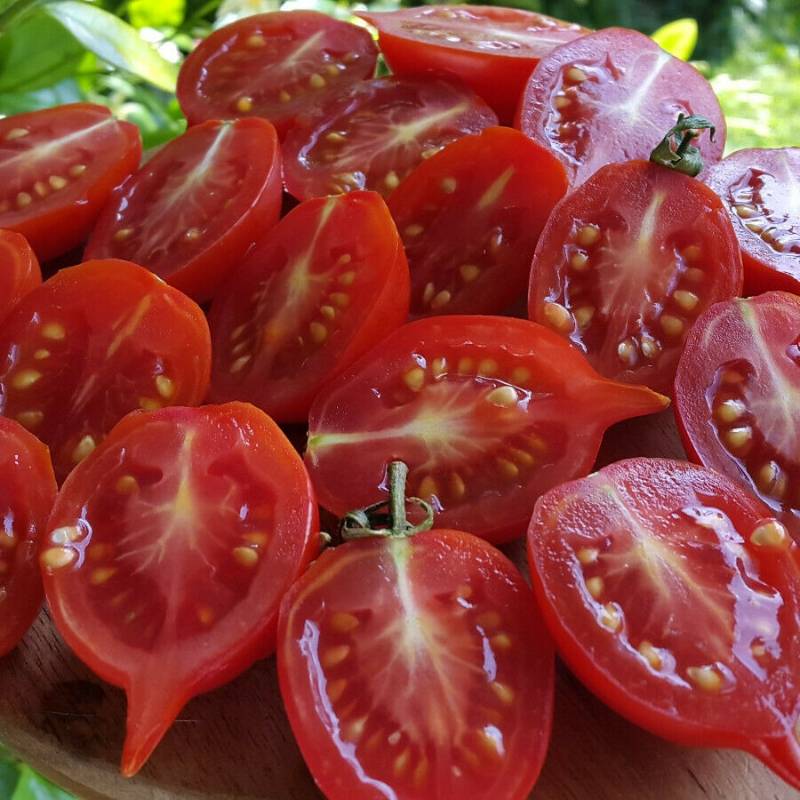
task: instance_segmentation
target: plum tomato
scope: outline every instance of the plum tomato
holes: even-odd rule
[[[4,321],[8,314],[24,296],[42,282],[41,270],[35,254],[24,236],[12,231],[0,229],[0,322]]]

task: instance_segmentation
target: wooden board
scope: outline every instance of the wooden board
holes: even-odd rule
[[[67,649],[56,634],[45,611],[19,648],[0,662],[0,740],[51,779],[88,800],[320,800],[321,796],[304,766],[281,706],[273,659],[261,662],[230,685],[191,701],[139,776],[127,781],[116,772],[124,733],[125,702],[123,693],[97,680]],[[752,757],[731,751],[691,750],[671,745],[630,725],[593,698],[561,667],[558,675],[555,723],[548,760],[530,800],[787,800],[800,797]],[[609,432],[599,460],[601,464],[634,455],[683,457],[670,412],[655,417],[626,423]],[[516,544],[509,549],[518,564],[524,561],[522,547]]]

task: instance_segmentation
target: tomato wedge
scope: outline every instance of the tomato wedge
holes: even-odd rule
[[[538,501],[528,534],[529,558],[535,593],[563,659],[581,680],[611,708],[652,733],[685,745],[738,748],[754,754],[791,785],[800,789],[800,708],[797,665],[800,661],[800,572],[794,559],[798,555],[784,526],[769,514],[769,509],[722,475],[684,462],[635,458],[614,464],[587,478],[556,488]]]
[[[0,511],[3,523],[0,533],[0,657],[11,651],[23,636],[37,615],[42,601],[42,589],[39,568],[36,557],[38,539],[44,529],[56,495],[57,487],[47,448],[16,422],[0,417]]]
[[[800,184],[800,147],[773,149],[750,149],[737,151],[706,171],[703,176],[708,185],[721,197],[729,210],[741,248],[745,271],[745,290],[747,294],[757,294],[769,290],[780,289],[800,294]]]
[[[202,41],[184,62],[179,75],[177,90],[178,101],[191,124],[213,119],[254,116],[270,120],[282,138],[297,120],[315,109],[321,101],[339,92],[351,82],[373,77],[377,56],[377,50],[368,30],[314,11],[279,11],[249,16],[221,28]]]
[[[514,129],[497,127],[457,140],[418,166],[390,196],[389,206],[403,238],[412,274],[412,312],[416,317],[437,313],[499,313],[511,306],[524,291],[536,242],[555,204],[568,188],[562,164],[546,150]]]
[[[739,295],[742,285],[742,267],[737,241],[726,211],[718,196],[697,180],[657,164],[637,161],[603,167],[557,206],[540,239],[532,265],[529,294],[529,317],[559,332],[584,352],[592,365],[604,376],[629,383],[642,383],[669,395],[686,336],[699,315],[713,303]]]
[[[385,203],[377,193],[357,192],[347,195],[307,201],[294,209],[264,238],[215,299],[211,315],[213,346],[212,396],[216,401],[233,399],[250,400],[279,421],[305,421],[312,401],[323,385],[405,321],[408,313],[409,279],[407,263],[400,238]]]
[[[7,117],[0,122],[0,228],[16,231],[25,236],[40,259],[45,260],[64,254],[84,241],[113,190],[138,168],[142,152],[140,135],[135,125],[114,119],[106,107],[88,104],[73,104]]]
[[[290,130],[283,144],[284,176],[287,190],[299,199],[343,193],[359,189],[370,189],[387,196],[416,165],[455,139],[497,124],[497,116],[483,101],[462,84],[429,76],[417,79],[382,78],[353,84],[338,98],[326,104],[313,117]]]
[[[698,144],[705,164],[715,163],[722,157],[725,141],[725,122],[719,103],[708,81],[692,66],[670,55],[644,34],[629,29],[609,28],[582,37],[559,47],[541,60],[531,76],[522,99],[519,120],[521,130],[535,140],[551,148],[562,161],[574,185],[579,185],[606,164],[648,157],[663,135],[674,123],[680,113],[689,116],[698,114],[709,119],[717,129],[715,139],[706,138]]]
[[[100,218],[85,251],[85,258],[121,258],[140,264],[200,302],[209,299],[254,243],[278,220],[281,204],[281,165],[279,145],[274,127],[266,120],[249,119],[230,122],[210,121],[193,128],[165,146],[117,191]]]
[[[275,424],[263,412],[245,403],[195,408],[171,408],[130,414],[115,427],[106,439],[67,479],[54,507],[40,557],[47,599],[58,629],[72,649],[99,677],[126,690],[128,701],[127,733],[121,769],[127,777],[138,772],[188,699],[226,683],[274,648],[279,600],[318,549],[318,529],[313,492],[300,458]]]
[[[23,235],[7,230],[0,230],[0,323],[21,299],[25,295],[42,283],[41,269],[35,254]]]
[[[0,331],[0,356],[4,365],[0,375],[0,414],[14,418],[50,446],[57,476],[62,480],[127,412],[139,408],[154,409],[169,404],[197,404],[203,399],[208,385],[211,358],[209,328],[199,306],[143,268],[125,261],[92,261],[63,270],[26,296],[9,316]]]

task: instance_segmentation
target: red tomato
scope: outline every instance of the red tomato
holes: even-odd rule
[[[1,323],[23,296],[42,283],[41,270],[35,254],[23,235],[7,230],[0,230],[0,321]]]
[[[528,534],[529,558],[535,593],[563,659],[581,680],[611,708],[652,733],[686,745],[738,748],[753,753],[793,786],[800,788],[800,739],[797,665],[800,661],[800,574],[793,562],[791,540],[784,526],[769,515],[766,507],[719,474],[683,462],[635,458],[612,465],[591,476],[554,489],[538,501]]]
[[[73,472],[63,486],[52,513],[40,556],[47,599],[58,629],[72,649],[99,677],[126,690],[128,701],[127,735],[122,758],[122,772],[130,777],[140,769],[188,699],[231,680],[274,648],[279,600],[318,549],[318,528],[313,492],[300,459],[274,422],[248,403],[196,408],[173,408],[130,414],[115,427],[101,446]]]
[[[715,140],[704,137],[698,145],[706,164],[714,163],[721,158],[725,142],[725,121],[718,101],[709,83],[694,67],[670,55],[644,34],[629,29],[609,28],[580,38],[558,48],[542,59],[529,80],[520,109],[520,129],[535,140],[551,148],[564,164],[574,185],[581,184],[605,164],[647,157],[681,114],[706,116],[716,127]]]
[[[317,114],[291,130],[283,143],[284,175],[287,190],[299,199],[342,193],[367,188],[387,196],[417,164],[454,140],[498,123],[495,114],[483,101],[462,85],[436,78],[404,79],[387,77],[353,84],[346,92],[320,109]]]
[[[85,258],[123,258],[147,267],[172,285],[200,301],[209,299],[258,238],[277,222],[281,205],[281,161],[277,135],[272,125],[264,120],[250,119],[230,122],[210,121],[195,127],[165,146],[117,191],[99,219],[86,250]]]
[[[200,308],[182,293],[168,286],[146,270],[131,263],[113,260],[89,262],[61,271],[25,297],[6,320],[0,331],[0,413],[17,420],[51,447],[56,473],[60,480],[98,444],[108,431],[129,411],[140,408],[152,409],[169,404],[197,404],[203,399],[208,385],[211,353],[208,326]]]
[[[737,151],[706,171],[702,177],[722,199],[729,211],[741,248],[745,271],[745,290],[747,294],[755,294],[773,289],[783,289],[800,294],[800,148],[777,149],[751,149]]]
[[[555,205],[567,188],[566,176],[560,162],[546,150],[517,131],[507,128],[490,128],[477,135],[463,137],[418,166],[391,196],[389,207],[402,235],[412,272],[412,314],[420,316],[436,313],[493,313],[505,311],[524,292],[534,248],[539,235]]]
[[[57,488],[47,448],[17,423],[0,417],[0,513],[3,517],[0,532],[0,656],[7,654],[16,646],[37,615],[42,601],[41,579],[36,556],[38,538],[45,525],[56,495]]]
[[[541,769],[549,739],[553,698],[553,651],[529,589],[513,565],[500,552],[470,534],[449,530],[436,530],[406,538],[355,541],[324,553],[289,591],[281,606],[278,640],[278,661],[281,691],[294,734],[317,783],[330,800],[417,799],[421,797],[518,800],[526,799]]]
[[[505,541],[522,535],[537,497],[552,486],[585,473],[592,467],[604,430],[614,422],[664,409],[667,400],[645,388],[613,383],[596,374],[581,354],[556,334],[532,322],[512,318],[467,316],[425,318],[398,329],[333,383],[312,405],[306,460],[323,506],[338,515],[375,502],[385,481],[387,461],[398,458],[410,466],[410,494],[431,501],[438,512],[438,525],[464,528],[491,541]]]
[[[279,421],[305,421],[311,404],[321,387],[406,320],[409,304],[409,273],[403,247],[386,205],[378,194],[358,191],[349,195],[310,200],[295,208],[264,238],[215,299],[211,316],[214,357],[211,394],[215,400],[248,399]]]
[[[207,120],[256,115],[271,120],[282,138],[296,121],[315,109],[321,101],[332,96],[354,81],[371,78],[375,69],[377,50],[368,30],[314,11],[290,11],[253,15],[237,21],[214,32],[189,55],[180,71],[177,89],[178,101],[191,124]]]
[[[16,231],[25,236],[40,259],[45,260],[59,256],[83,242],[113,190],[138,167],[142,150],[138,129],[132,124],[114,119],[106,107],[87,104],[73,104],[7,117],[0,122],[0,228]]]
[[[428,5],[381,13],[358,13],[379,30],[381,51],[394,72],[401,76],[411,76],[428,70],[451,75],[462,80],[491,106],[504,123],[512,120],[527,80],[540,59],[558,46],[589,32],[580,26],[540,14],[518,9],[493,6],[473,6]]]
[[[742,269],[737,240],[719,197],[701,182],[657,164],[637,161],[603,167],[557,206],[540,238],[533,261],[529,294],[529,317],[549,326],[578,345],[601,375],[628,383],[641,383],[669,395],[685,339],[697,316],[715,302],[739,295],[742,285]]]

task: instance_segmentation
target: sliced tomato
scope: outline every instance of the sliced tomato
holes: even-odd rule
[[[409,273],[403,247],[386,205],[376,192],[356,192],[349,195],[307,201],[294,209],[264,238],[215,299],[211,315],[213,350],[212,396],[216,401],[236,399],[251,401],[279,421],[305,421],[312,401],[323,385],[406,320],[409,306]]]
[[[0,413],[17,420],[51,447],[56,473],[60,480],[101,441],[107,432],[129,411],[140,408],[153,409],[169,404],[199,404],[207,391],[211,360],[209,327],[199,306],[143,268],[127,262],[110,260],[89,262],[60,272],[26,296],[9,316],[0,331]]]
[[[255,241],[277,222],[281,205],[281,168],[280,151],[275,128],[265,120],[251,119],[230,122],[210,121],[194,127],[165,146],[116,192],[99,220],[86,249],[85,258],[121,258],[143,265],[171,284],[199,301],[209,300],[231,271],[237,266]]]
[[[553,650],[529,589],[514,566],[499,551],[468,533],[437,529],[408,538],[353,542],[324,553],[287,594],[281,606],[278,641],[278,661],[281,691],[294,734],[317,783],[330,800],[449,798],[525,800],[540,771],[549,739],[553,699]]]
[[[315,11],[278,11],[246,17],[213,32],[186,58],[179,75],[176,97],[191,124],[213,119],[254,116],[270,120],[282,138],[298,119],[302,119],[322,102],[354,81],[373,77],[377,57],[377,49],[368,30]]]
[[[716,126],[715,138],[703,137],[698,146],[707,165],[722,158],[726,131],[724,117],[715,94],[709,83],[693,66],[670,55],[644,34],[623,28],[610,28],[584,36],[558,48],[542,59],[531,76],[522,99],[518,121],[521,130],[535,140],[551,148],[564,164],[574,185],[579,185],[606,164],[648,157],[681,113],[685,115],[702,115]]]
[[[284,175],[287,190],[300,200],[361,189],[370,189],[387,196],[416,165],[455,139],[498,123],[496,115],[478,96],[461,84],[433,77],[410,79],[386,77],[352,84],[347,91],[318,110],[314,116],[291,130],[283,143]]]
[[[0,228],[12,230],[25,236],[41,261],[54,258],[81,244],[86,238],[112,191],[137,169],[142,151],[140,135],[135,125],[116,120],[106,107],[88,104],[73,104],[2,118],[0,125]]]
[[[715,302],[738,296],[742,287],[742,265],[737,242],[726,211],[718,196],[701,182],[670,169],[643,160],[605,166],[558,205],[539,240],[530,276],[529,317],[558,331],[581,349],[601,375],[624,382],[645,384],[658,391],[671,395],[675,372],[685,339],[697,316]]]
[[[563,659],[581,680],[611,708],[651,732],[681,744],[743,749],[757,756],[791,784],[800,789],[800,737],[797,663],[800,658],[800,576],[793,562],[793,545],[784,525],[769,515],[769,509],[720,474],[683,462],[635,458],[612,465],[587,478],[556,488],[538,501],[528,534],[529,558],[535,593]]]
[[[491,541],[505,541],[523,534],[537,496],[553,486],[587,472],[592,467],[604,430],[614,422],[664,409],[667,399],[645,388],[612,383],[597,375],[582,355],[559,336],[537,324],[513,318],[469,316],[446,316],[423,319],[398,329],[327,388],[312,405],[306,460],[323,506],[338,515],[376,502],[385,483],[387,462],[397,458],[410,466],[409,494],[428,500],[437,508],[438,525],[464,528]]]
[[[425,5],[391,12],[358,13],[378,29],[381,51],[395,74],[402,76],[413,76],[425,71],[432,71],[451,75],[464,81],[495,110],[502,122],[511,122],[530,74],[540,59],[556,47],[589,32],[581,26],[540,14],[519,9],[494,6]]]
[[[57,499],[40,555],[47,600],[60,633],[79,657],[100,677],[126,690],[128,701],[127,735],[122,760],[123,774],[134,775],[145,762],[187,700],[227,682],[274,649],[279,600],[318,549],[318,529],[313,492],[301,460],[279,429],[263,412],[245,403],[195,408],[171,408],[130,414],[115,427],[104,443],[70,475]]]
[[[0,230],[0,323],[21,299],[25,295],[42,282],[41,270],[35,254],[23,235],[7,230]]]

